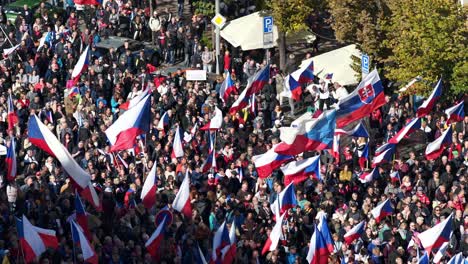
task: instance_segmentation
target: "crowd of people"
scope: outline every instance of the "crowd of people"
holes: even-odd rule
[[[41,5],[35,15],[27,5],[13,24],[1,13],[0,25],[8,36],[4,41],[3,49],[20,46],[2,60],[0,74],[0,143],[6,147],[15,138],[19,174],[13,182],[7,182],[5,156],[1,156],[0,227],[0,258],[8,259],[10,263],[23,263],[24,254],[19,246],[14,218],[24,215],[36,226],[55,230],[60,243],[58,249],[49,249],[37,259],[37,263],[83,263],[83,257],[72,240],[68,221],[74,210],[75,190],[60,163],[28,140],[27,122],[35,113],[58,138],[79,165],[89,174],[102,202],[102,212],[86,203],[92,235],[90,241],[101,263],[197,263],[196,257],[199,247],[208,261],[211,257],[213,234],[223,222],[236,224],[237,249],[234,263],[305,263],[310,239],[320,212],[326,214],[334,242],[334,250],[329,259],[329,263],[417,263],[420,248],[415,236],[453,214],[453,232],[443,262],[458,252],[468,253],[468,209],[466,202],[468,168],[468,116],[461,122],[448,124],[443,110],[452,105],[441,102],[424,119],[415,144],[406,140],[392,162],[381,167],[380,178],[364,184],[358,180],[361,170],[357,154],[362,150],[362,138],[343,139],[338,160],[327,151],[301,153],[296,160],[321,154],[321,181],[313,177],[295,185],[297,206],[289,210],[281,241],[276,250],[261,255],[261,251],[275,223],[270,205],[285,187],[281,170],[276,170],[266,179],[259,178],[251,157],[267,152],[279,139],[280,131],[306,105],[308,111],[323,111],[348,94],[346,89],[332,80],[314,80],[315,84],[306,86],[300,106],[290,100],[289,108],[282,104],[285,72],[280,71],[273,63],[269,81],[256,97],[254,106],[230,115],[229,108],[239,96],[249,77],[267,63],[257,55],[240,57],[239,51],[225,44],[222,51],[221,69],[232,74],[237,90],[224,103],[219,95],[223,77],[206,81],[188,81],[182,68],[167,75],[149,71],[144,53],[134,54],[127,49],[101,54],[93,46],[106,36],[119,34],[119,15],[131,16],[130,38],[155,42],[165,63],[172,64],[183,61],[183,65],[213,71],[214,53],[199,43],[208,25],[207,18],[199,15],[184,19],[183,1],[179,1],[178,15],[157,8],[152,15],[145,1],[125,3],[109,0],[90,17],[76,10],[72,1],[66,1],[66,13],[49,15]],[[133,150],[111,153],[104,131],[126,111],[118,107],[141,94],[147,87],[151,92],[151,123],[149,131]],[[415,107],[407,96],[388,95],[384,106],[369,115],[367,125],[371,135],[371,149],[390,140],[415,114]],[[156,228],[155,217],[161,209],[171,205],[187,171],[190,177],[192,217],[188,218],[173,210],[174,221],[167,228],[155,258],[143,246]],[[197,130],[210,120],[216,107],[222,110],[224,118],[222,126],[216,133],[216,170],[202,171],[210,146],[210,132]],[[423,156],[425,144],[439,137],[447,126],[453,126],[453,143],[433,162]],[[158,192],[152,209],[145,209],[140,198],[143,182],[153,166],[157,166]],[[91,51],[90,65],[77,84],[79,92],[71,94],[66,85],[82,51],[89,44]],[[184,143],[184,157],[171,158],[175,129],[179,127],[190,136]],[[388,197],[395,211],[378,224],[369,212]],[[343,235],[362,220],[367,220],[365,233],[350,245],[344,243]],[[12,96],[19,123],[10,130],[7,122],[8,96]],[[157,128],[165,112],[169,119],[164,131]],[[41,48],[39,43],[46,32],[54,32]],[[390,180],[390,171],[399,171],[401,180]],[[16,186],[16,193],[6,193],[6,186]]]

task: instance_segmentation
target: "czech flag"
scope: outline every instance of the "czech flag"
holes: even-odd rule
[[[359,177],[359,181],[362,183],[369,183],[371,182],[380,176],[380,174],[378,168],[374,168],[371,172],[363,172]]]
[[[224,221],[214,234],[213,240],[212,261],[214,263],[221,263],[222,261],[222,249],[230,245],[230,241],[229,230],[228,230],[226,225],[226,221]]]
[[[182,143],[182,139],[180,133],[180,128],[178,127],[176,127],[176,131],[174,137],[171,156],[173,158],[179,158],[184,156],[184,152]]]
[[[355,240],[361,237],[361,236],[364,232],[365,228],[365,221],[362,221],[347,232],[344,236],[344,240],[347,245],[350,245]]]
[[[283,141],[276,146],[275,151],[276,152],[283,155],[297,155],[303,152],[315,150],[317,151],[331,148],[333,144],[333,140],[336,122],[336,110],[328,110],[324,112],[317,118],[311,121],[306,122],[304,126],[298,128],[296,133],[284,133],[281,131],[280,139]]]
[[[430,113],[432,109],[436,102],[442,94],[442,87],[443,89],[442,81],[442,77],[437,83],[433,91],[429,97],[423,103],[417,110],[417,117],[421,117],[425,116]]]
[[[7,153],[6,157],[5,162],[7,166],[7,177],[6,177],[8,182],[11,182],[15,180],[17,173],[17,163],[15,149],[16,149],[16,145],[14,137],[12,137],[9,145],[7,149]]]
[[[371,114],[376,109],[385,104],[384,88],[376,69],[375,69],[364,78],[353,92],[346,97],[340,100],[338,104],[337,117],[337,127],[343,127],[353,122]]]
[[[301,84],[292,77],[292,75],[287,75],[284,81],[285,92],[286,96],[291,98],[295,100],[295,101],[299,101],[301,98],[302,92],[302,88]]]
[[[144,99],[145,99],[146,95],[148,95],[148,90],[149,92],[148,88],[147,90],[142,91],[142,93],[138,95],[129,101],[127,101],[119,106],[119,109],[126,110],[130,109],[135,106],[139,104],[138,103]]]
[[[425,152],[426,158],[429,160],[434,160],[438,158],[443,152],[446,148],[452,144],[452,126],[449,126],[449,128],[443,132],[443,134],[438,138],[432,142],[427,145]]]
[[[383,152],[375,156],[374,157],[372,161],[372,167],[374,168],[382,164],[391,162],[393,160],[393,156],[395,152],[396,146],[392,144],[389,144],[390,147]]]
[[[165,129],[169,124],[169,117],[167,111],[166,111],[161,118],[158,123],[157,128],[157,129],[161,131],[165,130]]]
[[[265,153],[260,155],[253,156],[252,159],[254,163],[259,177],[262,178],[266,178],[270,176],[274,170],[278,168],[283,164],[295,158],[291,155],[284,155],[276,153],[275,148],[279,145],[276,145]]]
[[[395,171],[390,173],[390,178],[392,182],[399,182],[400,180],[400,176],[398,171]]]
[[[335,135],[346,135],[354,137],[360,137],[369,138],[369,134],[362,121],[361,121],[352,129],[351,130],[337,129],[335,131]]]
[[[310,241],[308,253],[306,259],[307,259],[307,263],[312,264],[327,264],[328,262],[328,258],[330,254],[329,250],[328,250],[326,242],[322,235],[318,229],[316,225],[314,228],[314,233],[313,233]]]
[[[71,231],[72,237],[74,244],[79,246],[81,250],[81,254],[83,255],[83,260],[87,263],[97,264],[98,262],[98,257],[84,233],[82,227],[78,224],[71,220]]]
[[[464,105],[464,100],[456,105],[445,110],[445,114],[446,113],[448,118],[447,121],[448,124],[452,122],[462,122],[465,116]]]
[[[340,160],[340,135],[334,135],[333,139],[333,143],[332,147],[331,154],[334,158],[335,160],[335,164],[339,164]]]
[[[444,242],[449,242],[451,234],[453,230],[452,229],[453,213],[443,221],[431,228],[419,234],[418,237],[424,249],[428,252],[432,252],[432,249],[436,249],[441,247]]]
[[[18,235],[19,241],[24,254],[25,261],[28,263],[32,262],[43,253],[45,252],[47,248],[52,248],[56,249],[58,246],[58,241],[54,230],[40,228],[32,225],[28,219],[23,215],[21,219],[17,218],[16,224]]]
[[[291,182],[285,189],[280,192],[277,198],[270,206],[271,209],[275,216],[277,216],[281,215],[286,212],[287,212],[288,209],[293,208],[297,206],[297,201],[294,184]]]
[[[221,126],[223,122],[223,114],[221,110],[219,108],[215,107],[215,114],[207,124],[200,128],[200,130],[218,130]]]
[[[8,98],[8,107],[7,112],[8,130],[13,130],[14,126],[18,123],[18,117],[14,109],[14,106],[11,94],[10,94]]]
[[[211,168],[215,168],[213,169],[216,170],[216,154],[215,145],[216,137],[215,135],[211,136],[210,134],[210,147],[209,152],[207,158],[202,166],[202,172],[204,173],[208,172]]]
[[[362,170],[366,167],[366,163],[369,157],[369,145],[370,144],[366,143],[363,150],[359,153],[358,154],[359,158],[358,162],[360,166],[361,170]]]
[[[172,207],[177,211],[183,214],[186,218],[191,219],[192,215],[192,210],[190,196],[190,179],[189,174],[187,169],[183,182],[179,188],[179,189],[173,202]]]
[[[124,203],[125,207],[129,208],[130,207],[134,208],[135,202],[134,196],[135,194],[135,190],[131,188],[129,188],[126,192],[124,196]]]
[[[80,198],[78,192],[75,191],[75,218],[76,220],[83,230],[85,234],[88,239],[91,239],[91,236],[88,225],[88,216],[85,207]]]
[[[284,185],[288,185],[291,183],[298,184],[308,179],[310,175],[313,175],[315,179],[321,180],[320,169],[320,155],[314,157],[298,161],[294,161],[287,164],[283,167],[281,169],[284,175]]]
[[[329,253],[333,253],[335,249],[334,246],[334,242],[329,229],[328,226],[327,221],[326,214],[321,214],[319,219],[319,223],[317,228],[318,230],[321,234],[324,239],[325,243]]]
[[[248,90],[246,87],[239,96],[237,100],[232,104],[230,109],[229,112],[232,115],[241,110],[245,108],[249,105],[249,100],[250,96],[247,95],[248,91]]]
[[[73,70],[72,73],[71,77],[73,81],[73,85],[74,85],[79,82],[78,81],[82,73],[86,71],[89,65],[89,47],[88,45],[80,56],[78,61]],[[83,0],[86,1],[91,1],[89,0]],[[92,1],[94,0],[90,0]]]
[[[448,248],[449,244],[448,242],[444,242],[435,255],[433,259],[433,263],[439,263],[441,260],[446,254],[446,252]],[[463,262],[462,264],[464,264]]]
[[[283,221],[285,214],[283,214],[277,219],[276,223],[273,228],[262,250],[262,255],[263,255],[270,251],[274,251],[277,248],[279,240],[282,234],[282,229]]]
[[[157,188],[158,179],[156,173],[157,165],[155,161],[150,171],[145,180],[142,190],[141,195],[141,199],[143,204],[147,209],[151,209],[155,203],[156,198]]]
[[[133,148],[137,136],[143,134],[147,133],[149,130],[151,120],[150,115],[150,108],[151,100],[150,95],[145,95],[147,96],[136,105],[128,110],[119,117],[105,132],[106,135],[111,145],[111,150],[112,152],[129,149]]]
[[[250,97],[251,95],[259,93],[263,88],[269,81],[270,77],[270,65],[267,65],[261,69],[254,75],[248,79],[248,83],[246,87],[247,92],[246,97]]]
[[[291,76],[301,84],[305,84],[313,81],[314,79],[314,65],[312,60],[308,61],[306,60],[301,63],[301,67],[297,70],[292,73]]]
[[[395,135],[389,140],[389,143],[396,144],[398,144],[402,139],[421,128],[421,119],[419,118],[413,118],[412,120]]]
[[[148,240],[146,241],[145,246],[147,250],[147,251],[153,258],[157,256],[157,252],[162,241],[164,237],[164,231],[167,220],[165,216],[162,222],[161,222]]]
[[[388,199],[381,203],[373,209],[371,211],[372,216],[373,216],[377,223],[378,223],[387,216],[390,215],[392,215],[393,211],[393,208],[391,204],[390,199]]]
[[[225,264],[232,264],[236,256],[237,247],[236,244],[236,228],[235,221],[233,221],[230,228],[229,234],[230,244],[223,248],[221,252],[222,252],[222,263]]]
[[[228,71],[226,74],[226,77],[222,83],[220,87],[220,92],[219,90],[220,97],[223,102],[226,102],[228,99],[230,94],[238,92],[234,82],[231,77],[230,73]]]
[[[424,252],[423,256],[420,257],[418,261],[418,264],[427,264],[431,263],[429,261],[429,257],[427,252]]]
[[[325,79],[328,80],[332,80],[333,76],[333,73],[328,73],[325,75]]]
[[[100,201],[91,182],[91,177],[74,159],[71,155],[55,136],[39,119],[35,114],[34,116],[30,116],[28,126],[28,138],[31,143],[58,159],[62,166],[78,189],[81,195],[95,207],[100,210]]]

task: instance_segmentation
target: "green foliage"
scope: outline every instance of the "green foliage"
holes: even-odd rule
[[[313,10],[309,4],[312,2],[309,0],[273,0],[271,1],[267,1],[266,3],[268,7],[271,11],[274,19],[274,23],[278,28],[278,30],[284,33],[288,33],[297,32],[305,29],[308,27],[305,23],[306,18],[308,17]]]
[[[208,35],[203,35],[201,39],[200,40],[200,44],[204,45],[202,46],[206,46],[210,49],[208,50],[213,50],[213,43],[211,39]]]
[[[193,2],[194,13],[197,15],[203,15],[209,17],[213,17],[215,14],[215,5],[212,3],[207,1],[199,0],[201,1],[197,1]]]

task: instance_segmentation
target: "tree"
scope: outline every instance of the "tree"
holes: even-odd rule
[[[278,43],[280,59],[280,69],[284,70],[286,65],[286,34],[291,33],[297,32],[308,28],[305,22],[307,17],[309,16],[313,9],[312,10],[311,4],[314,2],[310,0],[273,0],[271,1],[265,1],[272,12],[272,15],[274,19],[274,23],[278,28],[278,34],[279,36]]]

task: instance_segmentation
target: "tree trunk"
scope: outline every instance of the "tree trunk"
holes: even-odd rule
[[[281,70],[284,72],[286,69],[286,62],[287,58],[286,49],[286,34],[283,32],[278,32],[278,42],[280,65],[279,65]]]

